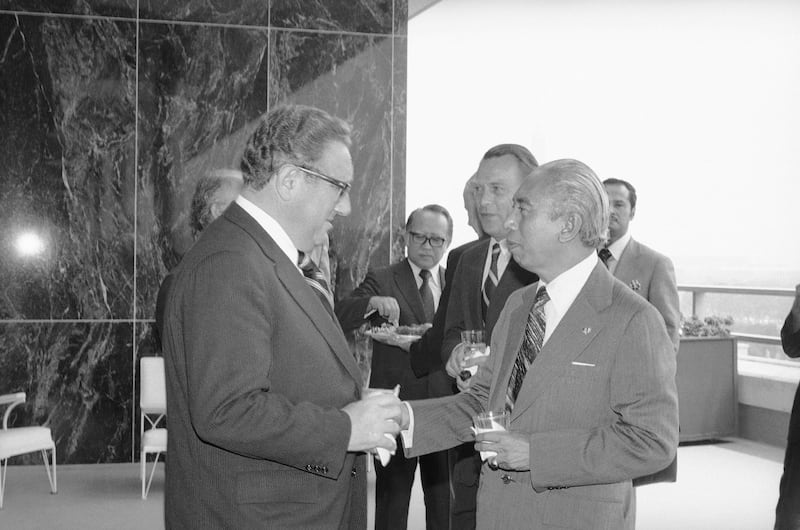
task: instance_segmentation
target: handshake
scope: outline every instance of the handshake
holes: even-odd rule
[[[361,400],[349,404],[342,409],[351,419],[351,430],[348,451],[356,452],[360,451],[373,452],[380,448],[393,453],[397,446],[395,439],[400,430],[407,428],[410,420],[407,408],[398,398],[399,386],[394,389],[365,389]]]

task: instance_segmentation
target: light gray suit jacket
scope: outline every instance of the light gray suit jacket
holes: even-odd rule
[[[620,258],[614,271],[614,276],[654,305],[663,318],[666,326],[667,332],[677,352],[679,341],[680,314],[678,293],[673,263],[668,257],[631,238]]]
[[[510,430],[530,437],[530,471],[514,472],[482,468],[478,498],[477,527],[483,529],[531,528],[628,529],[634,528],[635,501],[631,479],[664,468],[675,455],[678,442],[678,406],[675,379],[676,357],[657,311],[611,275],[600,262],[540,352],[522,386],[511,417]],[[471,416],[479,410],[502,410],[512,367],[523,338],[527,316],[533,305],[537,284],[514,292],[509,298],[493,333],[490,358],[478,372],[470,391],[454,396],[411,403],[415,418],[413,445],[405,451],[410,457],[439,450],[474,439],[470,430]]]

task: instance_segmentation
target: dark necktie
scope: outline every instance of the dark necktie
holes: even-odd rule
[[[422,283],[419,288],[419,292],[421,297],[425,316],[425,322],[428,323],[432,322],[435,311],[435,307],[433,294],[430,285],[431,272],[426,269],[422,269],[419,273],[420,278],[422,279]]]
[[[489,304],[495,289],[499,281],[498,274],[498,261],[500,254],[500,247],[499,243],[495,242],[492,247],[491,261],[489,270],[483,285],[482,292],[481,306],[483,319],[485,323]]]
[[[298,264],[307,282],[318,297],[329,314],[333,315],[333,297],[323,273],[311,259],[309,255],[299,251]]]
[[[598,255],[601,260],[608,269],[609,266],[609,259],[613,258],[613,256],[609,249],[606,246],[598,250]]]
[[[513,367],[506,395],[505,406],[506,410],[511,413],[527,372],[541,349],[545,332],[545,322],[544,306],[550,299],[545,287],[537,292],[533,307],[528,316],[524,338]]]

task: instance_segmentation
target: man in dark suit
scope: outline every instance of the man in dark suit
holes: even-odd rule
[[[439,304],[444,285],[444,270],[438,265],[452,237],[452,218],[446,209],[438,205],[427,205],[412,212],[408,217],[405,234],[408,258],[394,265],[370,271],[360,285],[347,297],[336,304],[336,313],[345,332],[357,329],[372,311],[381,316],[380,321],[393,321],[403,325],[430,323]],[[406,530],[409,504],[418,459],[425,501],[427,529],[449,529],[449,483],[446,451],[415,458],[406,458],[400,453],[396,454],[385,467],[376,466],[376,499],[375,530],[391,529]],[[374,341],[370,388],[393,388],[400,384],[400,399],[422,399],[428,397],[428,377],[417,378],[411,368],[408,354],[401,347]]]
[[[484,154],[472,183],[472,190],[478,210],[478,217],[482,230],[490,237],[464,249],[454,274],[447,309],[441,354],[448,373],[465,389],[468,383],[458,376],[469,365],[481,361],[464,359],[465,350],[461,342],[461,330],[483,329],[488,342],[498,317],[510,293],[537,280],[537,275],[521,268],[512,258],[505,241],[507,230],[503,224],[511,209],[511,198],[528,174],[538,165],[536,159],[525,147],[515,144],[501,144],[490,149]],[[466,444],[451,451],[451,484],[454,496],[451,511],[451,524],[454,529],[475,529],[475,507],[480,461],[471,444]]]
[[[535,169],[514,196],[515,209],[508,220],[508,244],[518,264],[542,278],[537,284],[517,290],[509,298],[495,325],[491,341],[491,353],[465,392],[446,398],[406,403],[402,434],[407,456],[415,456],[472,440],[473,415],[485,411],[505,411],[510,417],[507,431],[485,432],[476,436],[475,449],[494,452],[481,470],[477,515],[477,528],[575,528],[634,529],[636,503],[631,479],[663,468],[674,456],[678,441],[678,410],[674,351],[657,310],[613,277],[598,259],[596,251],[604,239],[608,221],[608,200],[601,183],[592,170],[576,160],[557,160]]]
[[[259,120],[242,156],[243,192],[221,217],[208,226],[175,270],[163,317],[169,441],[164,510],[167,528],[366,528],[366,462],[363,452],[380,447],[392,450],[400,412],[398,399],[388,392],[361,398],[361,376],[323,290],[315,289],[316,274],[301,272],[298,262],[338,215],[346,215],[351,211],[348,193],[353,176],[348,125],[318,109],[301,106],[278,107]]]
[[[662,317],[676,353],[679,345],[679,333],[680,321],[679,298],[673,263],[668,257],[633,239],[630,230],[630,221],[634,219],[637,203],[637,195],[635,187],[626,180],[612,178],[602,181],[610,202],[609,239],[604,249],[599,250],[600,257],[614,276],[653,305]],[[677,478],[677,456],[669,466],[655,474],[634,479],[634,487],[661,482],[675,482]]]
[[[791,413],[784,464],[784,469],[780,484],[779,498],[776,509],[776,515],[775,530],[800,530],[800,385],[796,392]],[[797,285],[794,302],[781,330],[781,339],[784,352],[790,357],[795,358],[800,357],[800,285]]]

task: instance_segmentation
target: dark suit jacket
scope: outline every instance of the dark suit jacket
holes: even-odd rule
[[[399,325],[411,325],[425,323],[425,318],[422,300],[409,261],[405,258],[402,262],[369,272],[362,283],[347,297],[337,302],[335,311],[344,331],[348,332],[356,329],[365,322],[364,315],[370,298],[374,296],[386,296],[395,298],[400,308]],[[373,355],[370,388],[393,388],[396,384],[401,384],[400,399],[418,399],[427,397],[427,378],[418,378],[412,371],[408,353],[400,348],[373,341]],[[443,269],[439,267],[439,280],[441,285],[445,286],[445,277]]]
[[[164,311],[163,337],[167,390],[169,446],[165,498],[166,528],[366,528],[366,482],[364,454],[347,453],[351,422],[341,408],[360,397],[360,373],[337,322],[328,314],[295,265],[250,215],[235,203],[205,231],[176,269]]]
[[[784,462],[784,468],[779,487],[779,498],[776,509],[775,530],[785,530],[796,529],[800,519],[800,385],[796,391],[791,413]],[[800,357],[800,329],[795,330],[793,324],[793,316],[791,312],[787,317],[781,331],[781,339],[784,352],[790,357],[795,358]]]
[[[679,299],[673,263],[668,257],[631,238],[628,244],[621,255],[614,272],[614,276],[647,300],[658,310],[664,320],[668,334],[677,352],[679,341],[680,318]]]
[[[448,304],[443,344],[441,350],[442,360],[446,363],[454,347],[461,342],[460,331],[472,329],[484,329],[489,342],[495,324],[510,294],[515,290],[538,281],[537,275],[522,268],[511,258],[494,292],[487,311],[486,321],[484,324],[481,312],[483,269],[489,250],[490,240],[486,239],[470,247],[463,252],[452,281],[450,298]]]
[[[510,419],[510,431],[527,435],[530,442],[530,471],[512,472],[482,466],[477,511],[477,529],[521,528],[534,529],[556,528],[633,529],[635,502],[631,479],[663,468],[674,456],[678,442],[678,406],[675,380],[676,356],[657,311],[611,275],[599,262],[566,314],[542,348],[523,383]],[[510,296],[494,329],[489,360],[479,369],[469,390],[454,396],[411,403],[415,421],[412,446],[405,451],[411,457],[474,440],[471,430],[473,413],[483,410],[502,410],[513,365],[522,342],[527,318],[535,300],[536,286],[518,290]]]

